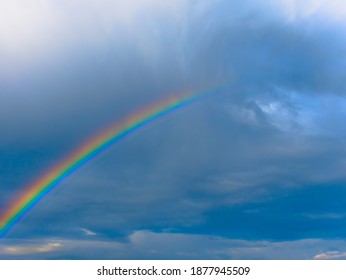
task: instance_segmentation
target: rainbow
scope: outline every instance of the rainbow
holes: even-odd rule
[[[0,215],[0,237],[4,237],[12,227],[41,200],[50,192],[69,176],[80,168],[92,159],[106,150],[110,147],[142,128],[151,124],[165,116],[181,109],[210,93],[210,91],[200,94],[187,94],[171,96],[160,101],[142,110],[136,112],[119,122],[117,122],[88,140],[58,164],[49,170],[36,181],[24,189],[24,192],[19,195]]]

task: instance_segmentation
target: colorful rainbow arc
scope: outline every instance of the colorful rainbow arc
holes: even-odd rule
[[[86,163],[113,145],[142,128],[169,114],[179,110],[212,92],[210,91],[204,93],[191,95],[175,96],[167,98],[141,111],[134,113],[122,121],[115,124],[93,137],[83,145],[72,153],[58,165],[51,169],[32,184],[26,188],[24,192],[6,208],[4,212],[0,217],[0,237],[2,237],[31,209],[54,188],[70,175],[80,168]]]

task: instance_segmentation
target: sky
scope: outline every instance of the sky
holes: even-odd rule
[[[33,207],[0,241],[0,259],[346,259],[346,149],[344,143],[346,128],[346,4],[341,0],[170,0],[46,0],[0,0],[0,214],[4,212],[26,188],[99,131],[131,114],[160,100],[188,91],[198,94],[211,91],[222,84],[221,89],[179,112],[175,113],[115,144],[104,153],[73,173]]]

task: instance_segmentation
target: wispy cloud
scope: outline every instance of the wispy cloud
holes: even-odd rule
[[[311,219],[342,219],[346,218],[346,214],[344,213],[321,213],[317,214],[305,214],[303,215]]]
[[[83,228],[81,228],[81,231],[87,236],[94,236],[98,234],[90,230]]]

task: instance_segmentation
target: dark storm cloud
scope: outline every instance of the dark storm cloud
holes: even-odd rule
[[[112,17],[112,5],[109,1],[105,7],[90,0],[75,19],[73,9],[65,3],[57,5],[64,14],[64,23],[59,23],[55,28],[62,39],[57,48],[49,48],[19,72],[9,68],[16,60],[0,66],[4,78],[0,79],[0,127],[3,134],[0,140],[0,201],[2,206],[20,189],[97,131],[132,111],[173,92],[188,88],[203,90],[218,83],[228,83],[229,87],[181,113],[112,148],[108,153],[74,174],[33,209],[15,228],[10,236],[16,238],[61,236],[70,239],[79,238],[79,227],[98,234],[93,237],[102,243],[102,238],[120,240],[141,229],[254,240],[274,240],[278,241],[315,238],[340,238],[344,229],[342,224],[345,211],[342,206],[345,161],[344,132],[336,123],[345,117],[344,31],[332,20],[322,21],[318,16],[310,15],[289,19],[283,8],[271,3],[243,1],[177,1],[176,9],[146,5],[136,13],[124,9],[125,19],[117,13]],[[135,250],[128,257],[148,258],[145,251]],[[263,258],[278,257],[270,249]],[[251,253],[235,255],[240,258],[251,258]],[[212,256],[203,252],[197,252],[197,256]],[[116,258],[127,257],[122,250]],[[322,251],[315,251],[305,258],[317,255]],[[58,249],[47,245],[42,250]],[[79,248],[81,253],[72,258],[79,258],[85,251]],[[231,257],[225,253],[214,258]],[[61,19],[58,11],[55,17]]]

